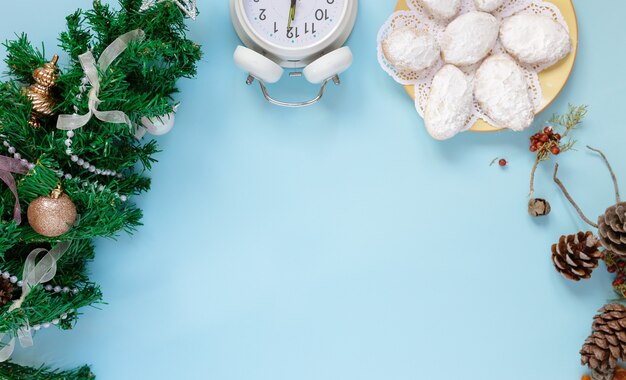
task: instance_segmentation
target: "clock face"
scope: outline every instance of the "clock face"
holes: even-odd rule
[[[280,47],[297,49],[311,46],[322,40],[334,31],[342,18],[348,0],[242,0],[248,21],[257,35],[264,40]],[[295,7],[295,13],[291,12]],[[289,15],[293,13],[293,18]]]

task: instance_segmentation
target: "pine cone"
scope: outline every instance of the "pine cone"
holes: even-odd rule
[[[612,375],[617,365],[618,360],[622,361],[626,360],[626,306],[614,303],[605,305],[594,318],[592,329],[592,333],[586,340],[580,352],[581,356],[581,363],[588,366],[592,370],[594,375],[593,379],[602,379],[601,375]]]
[[[12,300],[13,296],[13,286],[9,280],[4,278],[0,276],[0,307],[1,307],[7,304]]]
[[[607,209],[604,215],[600,216],[598,223],[598,229],[600,237],[600,240],[605,249],[617,256],[626,257],[626,202],[614,205]]]
[[[530,216],[537,217],[544,216],[548,215],[551,211],[551,207],[548,201],[544,199],[537,198],[533,198],[529,200],[528,207],[528,212]]]
[[[603,254],[597,249],[601,246],[595,236],[590,232],[578,232],[577,234],[561,237],[558,243],[552,246],[552,260],[557,271],[567,278],[571,280],[577,281],[590,278],[592,272],[598,265],[598,261],[602,258]]]
[[[607,371],[609,372],[604,372],[593,370],[592,369],[590,379],[593,380],[616,380],[615,376],[615,372],[612,370]]]

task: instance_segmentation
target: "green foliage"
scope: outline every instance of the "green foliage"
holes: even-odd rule
[[[60,186],[76,206],[80,218],[67,234],[54,238],[42,237],[30,227],[24,214],[22,225],[18,225],[12,220],[14,199],[8,188],[0,182],[0,270],[21,278],[25,259],[32,250],[38,248],[49,249],[61,241],[71,241],[71,246],[58,262],[56,277],[46,285],[77,288],[79,293],[48,291],[41,284],[31,290],[21,308],[8,312],[10,304],[0,307],[0,332],[14,335],[27,323],[32,326],[65,317],[59,321],[59,328],[70,329],[76,321],[81,307],[102,303],[99,287],[88,280],[87,265],[95,256],[93,239],[99,237],[114,237],[122,231],[130,233],[140,225],[142,212],[126,198],[148,191],[151,182],[147,176],[158,150],[156,141],[140,141],[135,138],[135,128],[140,125],[142,117],[156,117],[174,111],[177,80],[195,76],[197,63],[201,56],[200,46],[186,38],[185,15],[169,1],[160,2],[148,10],[140,11],[142,0],[120,0],[118,9],[95,0],[91,9],[77,11],[66,17],[67,28],[59,37],[59,77],[51,93],[57,103],[55,110],[57,114],[87,114],[89,85],[84,83],[84,72],[78,57],[89,49],[97,60],[105,48],[121,35],[138,28],[146,32],[143,40],[134,42],[112,63],[108,70],[100,72],[99,111],[115,110],[124,112],[132,122],[133,126],[103,122],[94,117],[83,127],[74,131],[70,155],[66,151],[67,132],[56,129],[56,117],[40,118],[41,128],[34,128],[29,124],[32,108],[25,89],[34,83],[32,72],[52,59],[42,47],[37,49],[24,33],[5,43],[8,81],[0,84],[0,155],[12,156],[2,141],[7,141],[20,155],[35,166],[25,175],[15,175],[23,215],[30,202]],[[66,372],[44,368],[34,369],[0,362],[0,379],[94,379],[88,367]],[[72,153],[98,168],[111,170],[121,174],[105,176],[84,168],[71,160]],[[20,297],[21,290],[16,287],[14,298]]]
[[[9,70],[9,74],[19,81],[19,82],[26,83],[32,82],[32,70],[29,68],[42,66],[45,62],[45,52],[41,52],[33,48],[33,47],[28,40],[26,33],[22,33],[16,40],[4,42],[4,45],[7,50],[13,52],[12,54],[8,55],[5,61]]]
[[[58,370],[45,367],[35,368],[25,367],[9,362],[0,363],[0,380],[93,380],[96,378],[88,366],[86,366],[67,371]]]
[[[572,130],[579,126],[582,122],[587,114],[588,110],[588,105],[582,105],[576,106],[569,103],[568,112],[564,114],[556,114],[547,122],[552,125],[561,127],[565,129],[564,135],[569,133]]]

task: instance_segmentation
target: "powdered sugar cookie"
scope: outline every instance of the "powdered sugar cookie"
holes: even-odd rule
[[[445,62],[459,66],[472,65],[484,59],[494,46],[498,38],[499,26],[497,19],[490,14],[483,12],[468,12],[458,17],[447,26],[441,40],[441,48],[443,57]]]
[[[418,72],[431,67],[440,59],[440,49],[438,44],[434,37],[427,33],[414,28],[403,27],[392,31],[382,43],[383,54],[390,64],[400,70],[406,70]]]
[[[475,78],[475,90],[474,94],[481,108],[499,127],[511,129],[515,131],[521,131],[529,127],[534,119],[534,108],[530,97],[526,78],[522,70],[514,60],[508,54],[499,54],[490,57],[484,61],[477,71]]]
[[[488,12],[492,12],[501,7],[504,2],[504,0],[474,0],[476,6],[479,11]]]
[[[560,24],[549,17],[532,13],[524,13],[512,16],[503,20],[500,30],[500,39],[502,44],[506,51],[521,62],[527,64],[551,65],[557,62],[566,56],[571,51],[571,41],[568,31]]]
[[[427,130],[433,138],[440,140],[448,139],[467,129],[467,123],[472,111],[473,105],[472,85],[468,77],[459,69],[452,65],[445,65],[435,76],[433,80],[430,94],[426,104],[425,115],[425,125]]]
[[[418,0],[422,5],[430,13],[437,18],[447,20],[457,15],[460,10],[461,6],[461,0]]]

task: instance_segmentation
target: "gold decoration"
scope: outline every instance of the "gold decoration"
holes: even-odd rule
[[[33,84],[28,88],[27,95],[32,104],[32,111],[29,123],[33,127],[37,128],[41,127],[40,118],[47,117],[54,115],[54,109],[58,103],[51,94],[51,89],[55,86],[58,79],[57,68],[58,55],[54,54],[51,62],[47,63],[42,67],[37,68],[33,73],[33,77],[36,83]]]
[[[34,200],[29,206],[27,212],[28,222],[35,232],[47,237],[58,237],[68,232],[75,223],[77,216],[77,212],[76,207],[68,195],[66,195],[60,188],[56,188],[48,197],[41,196]]]

